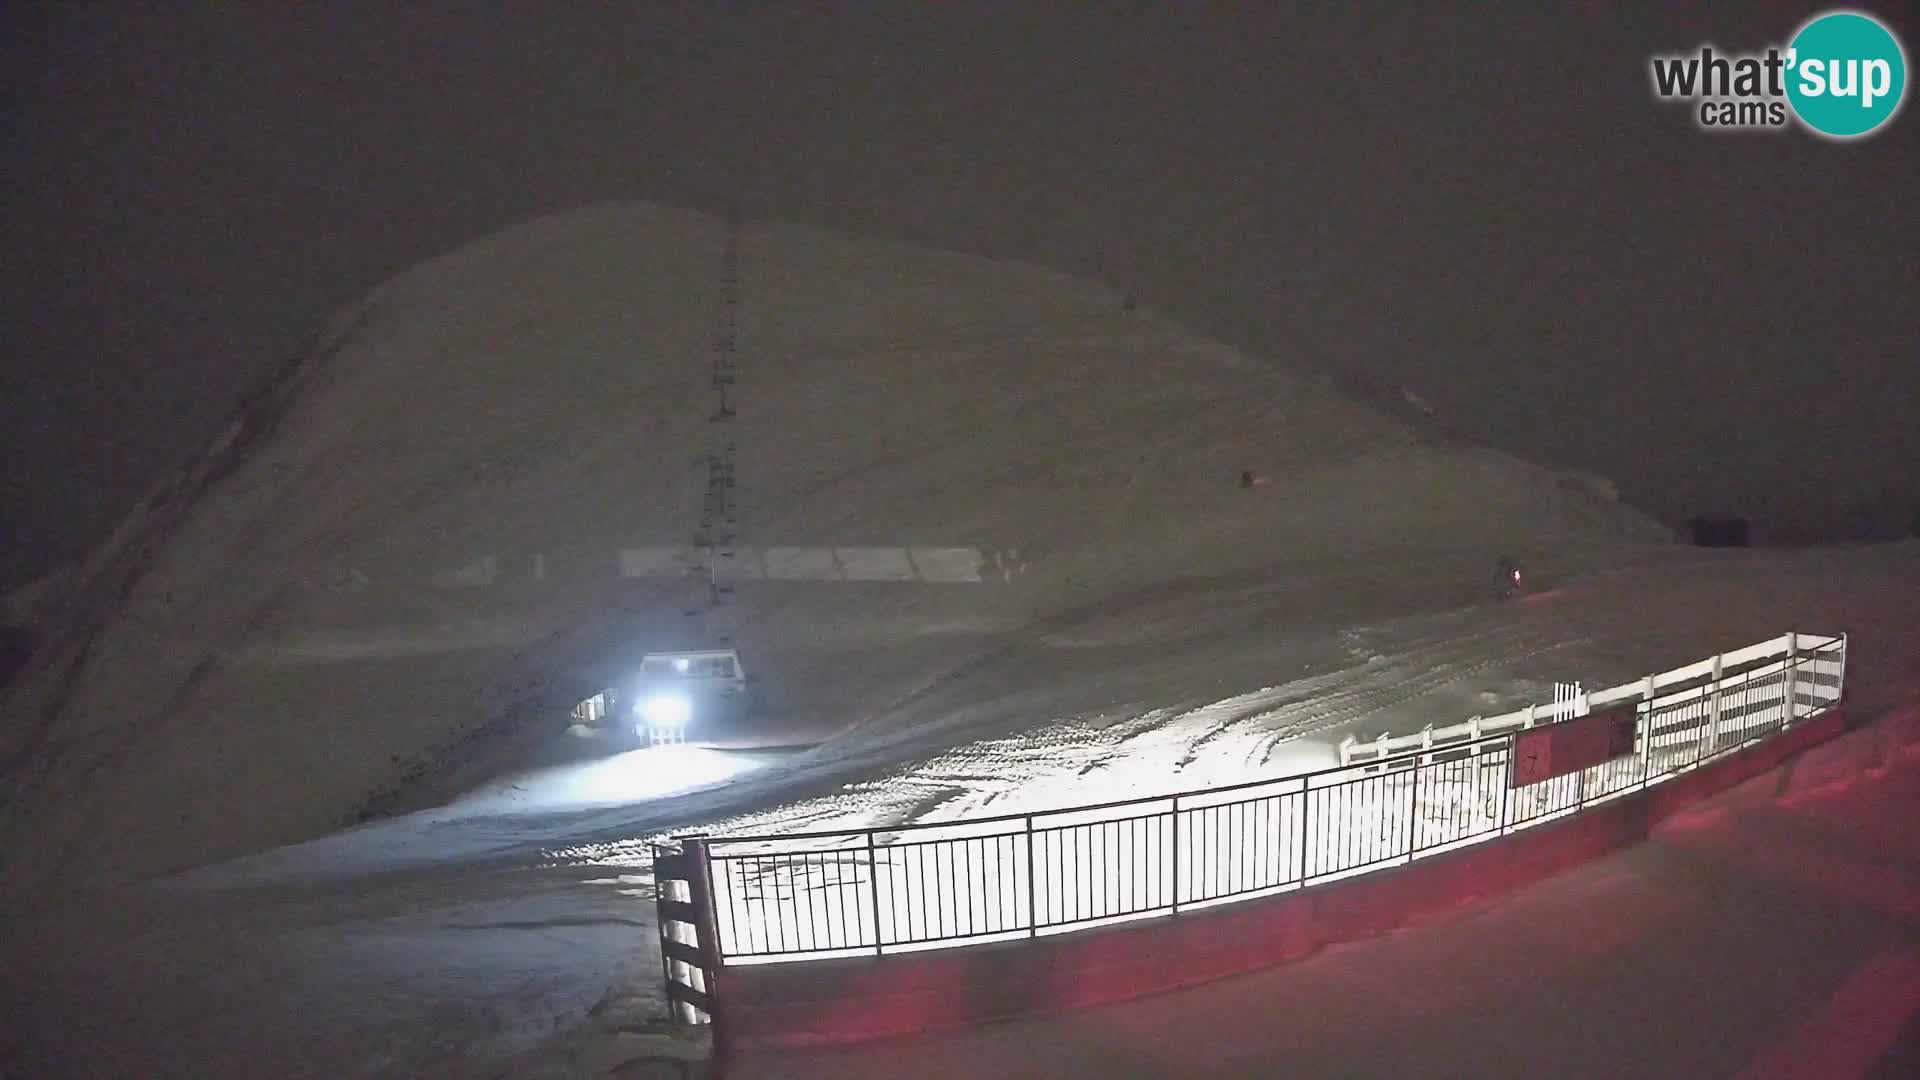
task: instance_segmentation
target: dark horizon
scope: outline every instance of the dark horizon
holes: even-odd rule
[[[350,3],[299,12],[69,8],[13,14],[9,21],[8,323],[13,329],[0,408],[8,529],[0,534],[0,588],[20,583],[95,544],[154,481],[213,436],[238,402],[305,345],[332,313],[407,266],[536,215],[601,200],[638,199],[787,219],[1034,263],[1105,281],[1204,334],[1287,365],[1413,389],[1451,426],[1513,452],[1609,476],[1627,499],[1678,526],[1694,514],[1745,515],[1762,539],[1842,539],[1917,525],[1920,375],[1920,217],[1911,198],[1920,134],[1911,104],[1884,132],[1854,144],[1830,143],[1799,132],[1710,135],[1650,91],[1646,65],[1654,52],[1760,49],[1784,39],[1814,8],[1613,12],[1557,19],[1533,11],[1330,15],[807,9],[740,14],[694,5],[632,9],[406,10]],[[1910,44],[1920,29],[1889,4],[1867,4]]]

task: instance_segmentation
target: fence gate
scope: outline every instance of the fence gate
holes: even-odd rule
[[[1587,710],[1584,706],[1582,684],[1578,682],[1570,683],[1555,682],[1554,687],[1554,701],[1550,718],[1553,723],[1585,715]]]
[[[678,1023],[711,1025],[716,1057],[724,1051],[726,1027],[719,999],[717,973],[722,963],[715,923],[707,842],[704,836],[687,836],[666,844],[652,843],[659,941],[670,1013]]]

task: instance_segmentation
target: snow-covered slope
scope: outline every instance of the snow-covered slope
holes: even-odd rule
[[[620,576],[619,550],[687,544],[698,517],[713,426],[706,368],[717,319],[723,223],[704,214],[646,206],[610,206],[557,215],[482,241],[394,279],[353,310],[256,418],[211,452],[232,465],[200,475],[190,507],[116,550],[125,583],[69,610],[61,637],[5,690],[7,801],[0,869],[10,887],[110,881],[312,836],[377,810],[443,794],[555,733],[566,708],[650,648],[686,647],[726,627],[765,681],[774,738],[930,722],[943,710],[995,701],[993,658],[1099,654],[1145,681],[1159,665],[1190,673],[1212,645],[1155,625],[1148,613],[1167,604],[1228,605],[1240,591],[1287,578],[1328,583],[1296,617],[1322,626],[1341,619],[1343,598],[1372,613],[1446,607],[1485,595],[1496,554],[1553,551],[1558,566],[1596,565],[1665,533],[1591,484],[1498,454],[1425,436],[1319,382],[1201,339],[1097,286],[1038,269],[774,223],[744,226],[736,499],[750,546],[966,546],[993,553],[995,571],[979,583],[748,581],[715,621],[690,616],[685,582]],[[1368,576],[1386,563],[1436,566],[1411,593]],[[449,588],[446,573],[490,557],[486,584]]]
[[[1344,718],[1400,731],[1546,696],[1554,679],[1606,685],[1753,639],[1757,627],[1848,628],[1847,694],[1856,718],[1920,702],[1920,645],[1909,598],[1920,593],[1920,544],[1852,550],[1725,552],[1682,547],[1624,552],[1634,564],[1595,569],[1515,603],[1477,605],[1313,634],[1290,618],[1283,633],[1231,610],[1177,605],[1154,612],[1153,633],[1175,626],[1225,645],[1156,680],[1207,704],[1186,710],[1143,709],[1039,724],[1016,735],[969,712],[891,733],[870,728],[714,787],[698,788],[744,755],[686,748],[634,751],[583,767],[492,784],[474,797],[0,923],[0,948],[16,977],[0,983],[0,1060],[7,1060],[9,1038],[47,1065],[22,1074],[256,1076],[265,1060],[298,1075],[570,1076],[627,1075],[610,1064],[661,1051],[645,1031],[665,1018],[647,840],[662,831],[835,828],[1014,811],[1246,779],[1242,750],[1284,729]],[[1022,666],[1016,650],[989,671],[992,691],[1032,716],[1063,716],[1085,680]],[[1224,699],[1242,664],[1273,688]],[[1376,573],[1402,596],[1423,569],[1391,565]],[[1293,592],[1264,589],[1249,605],[1283,613]],[[1099,651],[1059,637],[1026,658]],[[1278,747],[1289,754],[1328,749],[1315,735]],[[634,797],[656,794],[632,805],[581,807],[603,795]],[[1300,763],[1278,756],[1258,773],[1271,778]]]

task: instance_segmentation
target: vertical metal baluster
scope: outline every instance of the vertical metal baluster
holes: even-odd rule
[[[899,906],[904,917],[899,936],[900,942],[904,944],[916,942],[920,936],[919,926],[924,926],[924,899],[922,850],[916,843],[902,844],[902,853],[905,859],[901,868],[900,883],[902,887]]]
[[[1205,893],[1195,896],[1195,900],[1211,898],[1219,894],[1224,870],[1224,849],[1227,833],[1223,819],[1223,808],[1215,807],[1207,811],[1209,849]]]
[[[657,919],[656,933],[659,940],[664,980],[668,983],[674,982],[672,962],[664,946],[669,937],[667,919]],[[649,843],[649,848],[654,858],[655,873],[656,903],[667,887],[668,880],[663,878],[657,869],[661,858],[662,846],[656,843]],[[669,1004],[673,1006],[672,1011],[677,1015],[679,1011],[678,1005],[669,999]]]
[[[1178,796],[1174,796],[1171,805],[1171,840],[1172,888],[1171,905],[1172,913],[1177,915],[1180,909],[1181,880],[1180,863],[1180,809]]]
[[[1096,850],[1097,827],[1091,824],[1083,825],[1084,837],[1080,840],[1078,849],[1084,860],[1084,877],[1086,884],[1083,893],[1086,904],[1081,916],[1084,920],[1098,917],[1094,914],[1102,909],[1104,882],[1099,872]]]
[[[759,915],[749,923],[749,945],[758,952],[771,950],[771,931],[765,889],[767,856],[756,856],[745,857],[742,864],[751,868],[751,873],[744,873],[745,880],[755,883],[757,894],[748,896],[746,901],[750,911],[758,900]],[[753,939],[757,936],[760,941],[755,945]]]
[[[801,865],[803,873],[796,885],[796,900],[804,894],[806,931],[802,947],[809,950],[818,948],[818,937],[814,914],[814,896],[811,887],[812,869],[816,855],[811,852],[802,855]]]
[[[1308,871],[1309,867],[1307,851],[1311,802],[1311,792],[1310,781],[1302,779],[1298,802],[1299,827],[1297,831],[1297,851],[1299,870],[1297,879],[1303,886],[1309,875]]]
[[[924,940],[928,936],[927,931],[931,924],[928,906],[930,894],[926,881],[926,866],[927,846],[917,842],[913,847],[914,857],[914,874],[916,905],[919,916],[919,929],[916,933],[910,924],[909,931],[910,937],[916,941]]]
[[[1318,829],[1317,845],[1323,856],[1318,870],[1322,875],[1336,872],[1345,857],[1344,849],[1348,842],[1340,823],[1349,819],[1346,795],[1350,789],[1350,783],[1343,783],[1326,789]]]
[[[1112,838],[1112,827],[1106,823],[1101,823],[1098,827],[1102,865],[1101,875],[1103,898],[1102,914],[1111,915],[1117,908],[1117,862],[1113,861],[1110,851],[1110,842]]]
[[[1013,921],[1019,908],[1019,891],[1017,884],[1021,876],[1015,868],[1015,858],[1019,857],[1015,851],[1014,834],[1004,834],[1002,838],[1005,842],[1005,853],[998,863],[1001,870],[1002,882],[1000,891],[1004,901],[1001,909],[1004,915],[1002,929],[1006,930],[1015,928]],[[1025,857],[1027,866],[1029,899],[1028,912],[1031,919],[1031,853],[1030,848]],[[1031,837],[1027,834],[1029,842]]]
[[[783,857],[781,874],[779,878],[783,892],[784,908],[781,917],[781,951],[793,951],[798,941],[798,928],[799,920],[797,891],[794,887],[794,863],[797,856],[791,852]]]
[[[1261,888],[1267,881],[1269,827],[1268,816],[1268,800],[1262,799],[1257,807],[1256,815],[1257,819],[1256,854],[1258,869],[1254,880],[1262,883]]]
[[[1140,909],[1140,894],[1138,872],[1141,855],[1140,832],[1141,820],[1138,816],[1127,818],[1124,836],[1119,839],[1124,847],[1123,865],[1125,886],[1122,901],[1124,910],[1132,914]]]
[[[1071,871],[1074,856],[1072,844],[1073,840],[1073,827],[1064,825],[1051,835],[1058,862],[1058,884],[1053,891],[1052,901],[1057,910],[1056,914],[1050,914],[1050,921],[1061,924],[1073,922],[1075,909],[1074,888]]]
[[[910,842],[900,846],[903,859],[899,881],[901,888],[898,904],[901,915],[898,937],[900,943],[907,944],[917,941],[920,933],[916,930],[916,918],[922,926],[924,922],[924,890],[915,883],[920,881],[922,872],[921,849],[916,845]]]
[[[761,881],[763,928],[766,938],[766,949],[771,953],[780,949],[779,936],[780,915],[778,907],[780,901],[778,881],[780,860],[778,855],[770,855],[757,860],[756,865],[764,871]]]
[[[1040,881],[1037,876],[1035,850],[1035,846],[1039,841],[1039,836],[1033,830],[1032,816],[1028,816],[1025,821],[1028,841],[1028,858],[1029,906],[1030,926],[1036,934],[1039,923],[1037,915],[1037,896],[1040,889]]]
[[[967,870],[966,879],[967,932],[971,934],[979,932],[974,927],[987,925],[984,904],[984,853],[980,855],[981,871],[980,883],[976,884],[973,866],[975,862],[974,851],[981,838],[975,837],[964,840]]]
[[[1389,809],[1385,804],[1385,781],[1388,775],[1384,773],[1346,792],[1346,805],[1342,817],[1350,822],[1357,816],[1360,809],[1369,806],[1377,808],[1377,820],[1371,828],[1363,830],[1347,827],[1343,829],[1337,821],[1331,824],[1348,835],[1348,849],[1336,869],[1344,871],[1367,861],[1379,844],[1382,827],[1389,818]]]
[[[865,847],[868,860],[869,880],[873,925],[874,947],[877,956],[882,950],[883,934],[881,924],[881,909],[879,899],[880,867],[873,834],[870,830],[865,833]]]
[[[793,918],[794,948],[801,950],[810,947],[806,926],[807,913],[803,909],[807,896],[804,887],[810,855],[804,852],[797,855],[793,865],[797,863],[797,872],[789,874],[789,880],[791,885],[794,909]]]
[[[950,931],[950,905],[953,895],[951,887],[953,866],[951,841],[943,839],[931,844],[925,849],[930,857],[933,883],[928,895],[931,904],[930,921],[926,938],[932,940],[946,936]]]
[[[1106,894],[1107,880],[1103,860],[1105,855],[1103,826],[1091,823],[1088,828],[1089,869],[1090,877],[1097,876],[1099,881],[1099,893],[1100,903],[1091,909],[1103,915],[1109,910],[1110,901]],[[1090,887],[1089,894],[1094,893]]]
[[[765,899],[763,864],[765,859],[760,856],[745,856],[741,862],[743,904],[749,914],[748,930],[749,948],[757,952],[763,952],[771,947]]]
[[[1509,735],[1505,737],[1505,766],[1498,780],[1500,784],[1500,809],[1497,827],[1502,834],[1506,833],[1509,823],[1509,794],[1512,789],[1513,770],[1515,765],[1515,736]]]
[[[957,922],[955,866],[952,856],[953,841],[943,839],[927,849],[934,858],[933,864],[934,884],[931,895],[934,906],[935,923],[930,929],[929,939],[948,936]]]
[[[757,873],[761,916],[758,920],[764,940],[763,949],[768,952],[777,951],[776,940],[778,916],[777,908],[778,900],[777,880],[778,855],[756,856],[753,864]]]
[[[956,918],[955,933],[971,936],[974,932],[973,899],[976,893],[973,882],[971,846],[974,838],[963,838],[960,842],[963,871],[961,878],[965,886],[956,890]],[[963,928],[959,913],[961,900],[965,901],[966,914]]]
[[[1202,882],[1193,899],[1197,901],[1209,898],[1217,894],[1219,873],[1221,869],[1221,850],[1223,842],[1224,830],[1219,828],[1220,812],[1217,806],[1199,811],[1206,823],[1206,859]]]
[[[1106,911],[1106,878],[1100,860],[1104,854],[1103,848],[1097,842],[1101,837],[1100,825],[1090,823],[1087,827],[1086,844],[1088,886],[1087,893],[1089,905],[1087,914],[1089,918],[1097,918]]]
[[[1792,724],[1794,718],[1797,657],[1797,634],[1790,632],[1786,635],[1787,649],[1782,675],[1783,689],[1783,711],[1777,729],[1784,729]]]
[[[925,894],[928,905],[928,921],[923,940],[933,940],[945,936],[949,923],[948,915],[951,890],[946,887],[946,881],[951,875],[950,841],[940,840],[928,844],[922,849],[930,863],[927,871],[933,881]]]
[[[1239,856],[1244,856],[1248,847],[1246,817],[1252,808],[1243,800],[1234,804],[1236,808],[1234,815],[1235,825],[1234,852]],[[1233,873],[1231,887],[1235,891],[1243,890],[1247,879],[1248,867],[1244,858],[1235,858],[1232,864]]]
[[[1281,882],[1281,796],[1268,796],[1260,806],[1260,888],[1272,888]]]
[[[1353,817],[1351,795],[1355,785],[1342,784],[1335,791],[1339,798],[1339,811],[1327,815],[1321,829],[1328,834],[1331,853],[1325,870],[1330,873],[1344,869],[1350,857],[1355,829],[1342,826],[1342,822],[1350,823]],[[1363,786],[1370,781],[1359,781]]]
[[[786,919],[782,905],[786,902],[781,889],[786,875],[785,869],[787,856],[777,854],[768,857],[767,862],[771,871],[767,879],[769,894],[767,898],[769,949],[776,952],[785,951],[787,938]]]
[[[829,852],[815,852],[813,857],[819,880],[813,889],[814,902],[810,907],[815,925],[815,948],[830,948],[833,938],[831,919],[830,893],[828,883],[828,866]]]
[[[1199,859],[1195,874],[1195,887],[1189,898],[1189,903],[1201,901],[1212,895],[1213,880],[1217,865],[1217,848],[1219,841],[1214,826],[1216,813],[1212,808],[1202,807],[1192,811],[1194,827],[1200,831],[1190,849]]]
[[[838,947],[847,948],[856,945],[856,936],[850,926],[848,918],[850,911],[857,910],[857,887],[855,891],[854,903],[849,902],[846,877],[847,873],[847,864],[843,846],[836,846],[836,854],[841,856],[836,865],[836,888],[834,893],[839,914]]]
[[[782,949],[788,951],[793,951],[799,939],[799,900],[798,891],[794,884],[793,866],[796,856],[789,854],[786,858],[782,877],[787,887],[787,904],[790,912],[783,917],[782,936]]]
[[[1206,898],[1211,899],[1225,894],[1230,890],[1231,874],[1230,847],[1232,840],[1232,819],[1230,804],[1219,806],[1212,810],[1210,820],[1212,847],[1211,882]]]
[[[1082,824],[1073,830],[1073,857],[1082,864],[1075,868],[1075,877],[1087,881],[1087,888],[1078,891],[1084,902],[1081,906],[1081,920],[1092,919],[1092,913],[1098,910],[1098,900],[1094,878],[1098,878],[1092,859],[1092,824]]]
[[[1066,834],[1070,840],[1068,856],[1071,868],[1071,876],[1066,893],[1073,898],[1072,914],[1065,917],[1064,921],[1078,921],[1083,915],[1083,901],[1084,897],[1080,877],[1080,847],[1079,836],[1080,826],[1069,827]]]
[[[1415,834],[1418,818],[1418,780],[1421,769],[1419,759],[1415,758],[1412,767],[1409,771],[1409,807],[1406,833],[1407,857],[1411,862],[1417,846]]]
[[[741,918],[739,897],[735,889],[731,861],[716,860],[715,865],[719,869],[727,897],[727,906],[730,917],[729,935],[730,941],[724,943],[730,953],[738,950],[743,922]],[[656,881],[656,889],[664,887],[665,883]]]

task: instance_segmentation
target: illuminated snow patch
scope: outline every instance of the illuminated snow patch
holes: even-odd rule
[[[683,745],[670,745],[632,751],[597,760],[544,768],[495,782],[454,802],[455,808],[478,811],[517,810],[625,804],[717,784],[758,766],[754,755]]]

